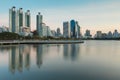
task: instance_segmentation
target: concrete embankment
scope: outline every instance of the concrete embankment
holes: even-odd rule
[[[64,40],[66,41],[62,40],[46,40],[42,41],[36,40],[24,40],[22,41],[16,40],[12,41],[0,41],[0,45],[6,45],[19,44],[73,44],[80,43],[84,43],[84,41],[80,40]]]

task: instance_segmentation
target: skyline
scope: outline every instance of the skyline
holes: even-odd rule
[[[78,21],[80,26],[81,26],[81,30],[82,34],[84,34],[86,29],[92,30],[90,31],[92,32],[90,33],[95,34],[97,30],[100,30],[104,32],[112,31],[113,32],[116,28],[120,33],[119,27],[120,29],[120,10],[119,12],[120,5],[119,7],[120,1],[118,0],[103,0],[99,1],[95,0],[67,0],[63,1],[55,0],[47,1],[49,0],[41,0],[29,1],[13,0],[3,0],[5,1],[1,1],[0,6],[4,9],[0,9],[0,25],[3,25],[8,26],[9,22],[9,11],[8,11],[12,6],[16,6],[17,9],[22,8],[23,8],[24,11],[29,10],[31,11],[31,24],[32,30],[36,29],[36,16],[38,12],[41,12],[42,16],[43,14],[43,19],[44,23],[46,23],[51,29],[55,29],[55,30],[59,27],[61,30],[62,32],[63,28],[63,23],[64,21],[68,21],[72,19],[74,19]]]

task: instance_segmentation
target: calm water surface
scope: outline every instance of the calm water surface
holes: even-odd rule
[[[58,44],[60,45],[55,44],[41,45],[20,45],[4,46],[0,46],[0,80],[120,80],[120,41],[85,41],[85,43],[83,44]]]

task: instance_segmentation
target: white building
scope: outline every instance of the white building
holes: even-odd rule
[[[9,32],[9,28],[5,26],[1,26],[0,29],[0,33],[5,32]]]
[[[116,29],[113,34],[113,38],[119,38],[120,37],[118,31]]]
[[[70,38],[70,26],[69,22],[63,22],[63,36],[66,38]]]
[[[22,36],[33,36],[33,34],[31,32],[29,27],[21,27],[20,29],[20,33],[18,33]]]

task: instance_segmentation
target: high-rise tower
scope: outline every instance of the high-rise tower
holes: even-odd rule
[[[14,6],[10,9],[9,10],[9,22],[10,32],[17,33],[17,20],[16,13],[17,15],[16,11],[16,7]]]
[[[63,36],[66,38],[70,38],[70,26],[69,22],[63,22]]]
[[[36,23],[37,31],[39,35],[40,37],[41,35],[41,33],[40,33],[42,29],[43,17],[40,13],[40,11],[36,17]]]
[[[17,29],[19,34],[21,27],[23,27],[24,23],[23,22],[24,19],[23,18],[24,13],[23,15],[23,9],[21,7],[17,12]]]
[[[77,33],[76,34],[77,28],[76,21],[75,20],[71,20],[70,22],[71,28],[71,37],[74,38],[76,37]]]
[[[30,28],[31,26],[31,17],[30,10],[26,10],[28,11],[25,13],[25,26]]]

